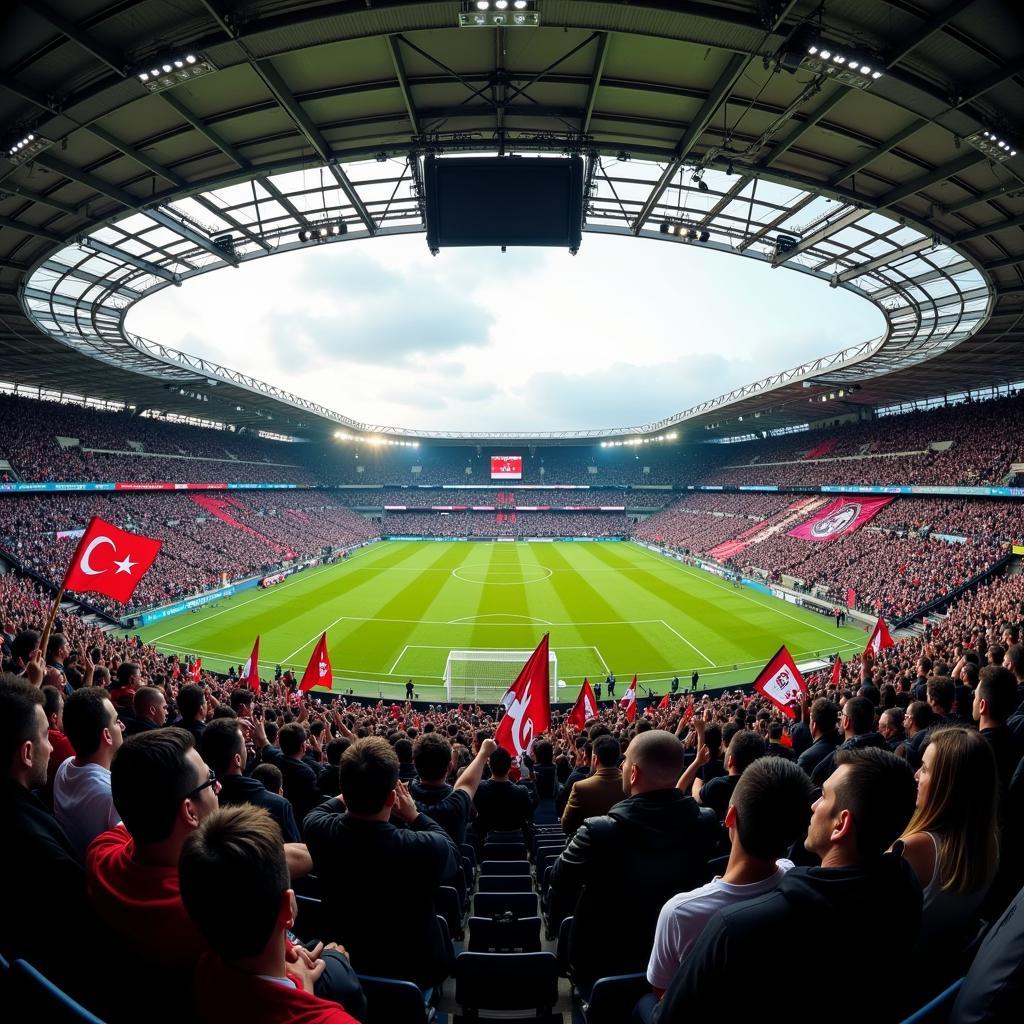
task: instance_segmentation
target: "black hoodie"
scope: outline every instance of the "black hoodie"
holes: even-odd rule
[[[915,875],[900,855],[886,854],[869,866],[842,868],[792,868],[773,892],[720,911],[711,918],[653,1014],[654,1024],[677,1024],[711,1020],[724,1014],[731,1020],[756,1020],[760,1024],[816,1019],[835,1024],[869,1019],[875,1024],[902,1017],[893,1000],[878,1000],[876,992],[859,989],[849,980],[866,964],[865,957],[886,940],[884,920],[899,920],[901,949],[917,940],[923,896]],[[784,992],[797,993],[798,1002],[781,996]]]

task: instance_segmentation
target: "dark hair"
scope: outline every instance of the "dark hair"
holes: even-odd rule
[[[374,814],[381,811],[389,794],[395,789],[399,775],[399,760],[392,747],[382,737],[367,737],[356,742],[343,754],[339,768],[341,792],[347,809],[357,814]]]
[[[116,671],[116,676],[118,688],[129,687],[133,677],[141,672],[140,665],[129,662],[123,662],[118,667]]]
[[[42,686],[43,703],[43,707],[48,723],[52,716],[60,711],[63,699],[63,694],[57,687],[50,685]]]
[[[187,758],[188,751],[194,746],[192,735],[185,729],[170,727],[136,734],[126,739],[114,757],[111,768],[111,796],[125,826],[136,842],[151,843],[166,839],[171,833],[182,800],[196,784],[195,768]]]
[[[944,676],[934,676],[928,680],[926,689],[928,700],[935,703],[947,713],[951,710],[955,699],[955,683],[951,678]]]
[[[617,767],[621,758],[621,748],[618,740],[609,735],[599,735],[593,744],[593,755],[601,767],[608,768]]]
[[[977,691],[979,698],[988,702],[988,716],[1000,723],[1004,723],[1013,713],[1017,705],[1017,686],[1016,679],[1010,671],[998,665],[990,665],[981,669]]]
[[[187,838],[181,853],[178,870],[182,900],[193,922],[216,953],[228,960],[254,956],[263,951],[272,935],[278,918],[282,895],[289,887],[290,881],[280,828],[265,809],[244,804],[220,809],[211,815]]]
[[[55,632],[49,637],[45,653],[45,659],[48,661],[56,655],[62,647],[66,645],[66,638],[61,632]]]
[[[101,745],[103,731],[111,725],[109,713],[105,705],[109,703],[109,692],[100,687],[86,687],[75,691],[66,699],[64,711],[64,731],[78,758],[88,758],[95,754]]]
[[[929,726],[934,718],[934,714],[929,704],[924,701],[913,701],[908,705],[907,710],[915,727],[920,730]]]
[[[13,662],[27,662],[32,652],[38,647],[40,639],[40,632],[29,629],[18,632],[11,645],[11,657]]]
[[[511,755],[503,747],[499,747],[489,756],[489,764],[492,775],[503,777],[507,775],[511,768],[512,762]]]
[[[705,743],[708,747],[713,759],[720,755],[722,746],[723,736],[722,730],[720,726],[716,724],[710,724],[705,731]]]
[[[188,684],[179,690],[177,701],[179,713],[184,721],[191,721],[197,717],[205,702],[205,692],[202,686],[195,684]]]
[[[219,718],[207,724],[199,740],[199,751],[205,763],[221,778],[228,775],[231,763],[236,753],[242,751],[244,768],[244,744],[241,727],[236,718]]]
[[[739,774],[744,773],[745,769],[765,754],[765,742],[759,734],[750,730],[741,730],[734,735],[728,747],[728,754]]]
[[[811,705],[811,721],[823,733],[829,733],[835,731],[838,720],[839,709],[835,703],[825,698],[819,698]]]
[[[326,747],[326,755],[328,764],[337,767],[340,763],[341,758],[352,743],[349,739],[342,737],[338,737],[329,741]]]
[[[394,747],[395,752],[399,759],[400,764],[413,764],[413,745],[405,736],[395,740]]]
[[[34,706],[43,704],[43,694],[21,677],[3,673],[0,677],[0,754],[3,758],[2,770],[5,776],[9,773],[12,760],[19,747],[27,741],[38,739],[38,724]]]
[[[269,744],[274,744],[278,738],[279,728],[276,721],[268,721],[265,722],[264,730]]]
[[[133,699],[133,708],[136,715],[141,716],[158,703],[160,697],[163,696],[163,691],[154,686],[145,685],[139,688],[135,693]]]
[[[550,741],[541,739],[534,744],[533,755],[536,764],[541,765],[549,765],[553,763],[553,747]]]
[[[452,748],[449,741],[435,732],[418,737],[413,748],[413,760],[419,777],[424,781],[431,782],[443,779],[446,775],[452,759]]]
[[[782,856],[791,844],[803,835],[810,819],[815,790],[807,774],[793,762],[779,757],[766,757],[758,760],[744,771],[733,793],[731,804],[736,810],[738,840],[746,853],[763,861],[773,861]]]
[[[768,731],[769,739],[773,741],[780,741],[783,733],[783,727],[781,722],[773,721],[769,723]]]
[[[277,766],[268,761],[257,766],[253,771],[251,777],[261,783],[265,789],[274,794],[280,794],[283,787],[283,774]]]
[[[855,735],[861,735],[872,731],[874,724],[874,705],[865,697],[859,696],[848,699],[843,708],[843,714],[847,719]]]
[[[283,754],[287,756],[293,756],[299,753],[307,738],[306,730],[303,725],[297,722],[291,722],[281,728],[278,737],[279,745]]]
[[[886,750],[878,748],[837,749],[835,760],[837,769],[846,766],[850,769],[834,787],[838,809],[848,809],[853,817],[857,848],[862,858],[866,860],[880,856],[903,832],[914,813],[917,789],[913,769],[907,761]]]
[[[229,699],[230,706],[237,712],[243,707],[251,707],[254,696],[253,691],[248,689],[236,689],[231,692]]]
[[[1019,643],[1015,643],[1007,649],[1006,656],[1010,662],[1011,668],[1015,675],[1024,676],[1024,645]]]

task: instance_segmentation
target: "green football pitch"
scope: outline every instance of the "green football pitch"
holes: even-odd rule
[[[832,620],[693,568],[631,543],[507,543],[387,541],[369,545],[339,563],[306,571],[266,591],[249,591],[141,629],[141,636],[163,652],[200,654],[205,667],[218,672],[245,661],[259,633],[261,678],[270,677],[276,664],[303,672],[321,632],[326,629],[335,690],[388,698],[404,697],[406,679],[412,679],[421,700],[443,699],[445,664],[450,650],[531,650],[547,631],[558,660],[559,700],[573,700],[585,676],[595,683],[614,671],[620,696],[635,672],[646,687],[661,693],[676,674],[684,691],[695,668],[707,689],[749,681],[783,642],[799,663],[838,651],[844,655],[865,645],[864,632],[852,627],[836,628]]]

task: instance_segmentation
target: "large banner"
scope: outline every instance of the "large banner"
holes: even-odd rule
[[[522,457],[513,455],[492,455],[490,459],[492,480],[522,480]]]
[[[829,541],[855,530],[867,523],[883,508],[894,500],[892,497],[871,498],[841,498],[834,501],[821,510],[811,519],[788,532],[788,536],[810,541]]]

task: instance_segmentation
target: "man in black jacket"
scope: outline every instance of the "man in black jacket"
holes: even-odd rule
[[[509,832],[521,829],[529,824],[532,818],[533,804],[530,792],[526,787],[510,781],[511,757],[504,748],[498,747],[490,754],[489,763],[491,778],[480,783],[474,798],[477,814],[474,828],[481,841],[489,831]]]
[[[651,730],[635,737],[627,749],[622,769],[624,798],[607,815],[586,819],[553,867],[551,878],[551,918],[556,921],[573,914],[569,955],[574,983],[587,995],[597,977],[644,970],[648,959],[661,906],[672,896],[696,887],[703,879],[705,863],[712,850],[718,826],[713,810],[701,809],[694,800],[675,788],[683,767],[683,747],[677,738],[665,730]],[[608,926],[629,941],[618,943],[608,941]]]
[[[316,773],[304,758],[307,748],[306,730],[299,722],[291,722],[281,728],[278,737],[281,755],[271,760],[264,749],[264,757],[274,763],[281,770],[284,782],[284,794],[292,805],[297,820],[302,821],[305,816],[321,799]]]
[[[266,809],[279,826],[285,843],[299,843],[301,839],[291,804],[284,798],[267,790],[259,780],[244,775],[243,770],[247,760],[246,744],[238,719],[221,718],[207,724],[200,742],[199,751],[205,763],[214,771],[221,786],[219,800],[220,806],[250,804]]]
[[[418,777],[410,786],[410,793],[420,810],[441,825],[457,846],[465,842],[467,825],[473,810],[473,799],[480,784],[483,771],[489,757],[497,748],[495,741],[489,738],[483,740],[474,759],[466,768],[453,786],[445,781],[452,764],[452,747],[444,737],[435,732],[417,737],[414,747],[414,762]]]
[[[349,952],[357,973],[411,980],[424,987],[435,984],[450,973],[451,953],[435,916],[434,895],[438,886],[452,884],[459,869],[458,851],[443,828],[418,810],[406,786],[398,780],[399,760],[388,742],[378,736],[358,740],[343,755],[340,767],[341,797],[323,802],[306,816],[302,827],[321,885],[325,939],[340,942]]]
[[[811,781],[819,788],[835,769],[836,757],[840,750],[874,747],[888,749],[885,739],[874,728],[874,706],[866,697],[856,696],[846,701],[841,714],[840,723],[844,738],[843,743],[834,751],[826,755],[811,772]]]
[[[839,710],[835,703],[825,698],[819,698],[811,705],[810,722],[810,730],[813,743],[799,755],[797,764],[810,775],[823,758],[834,751],[842,741],[842,737],[837,728]]]
[[[818,961],[825,950],[827,961],[835,966],[857,964],[879,942],[878,917],[870,911],[883,893],[887,914],[901,923],[900,943],[913,946],[920,923],[922,894],[913,872],[898,853],[885,853],[903,831],[914,810],[917,789],[908,763],[885,749],[844,750],[837,754],[837,769],[825,783],[822,796],[815,804],[805,846],[822,860],[819,868],[794,867],[773,892],[717,913],[709,921],[653,1013],[655,1024],[671,1024],[714,1019],[721,1015],[723,993],[727,993],[729,1019],[763,1022],[793,1021],[792,1002],[764,997],[801,966],[815,961],[813,969],[800,971],[800,1004],[817,1008],[834,1024],[864,1020],[865,1002],[843,992],[836,972]]]

